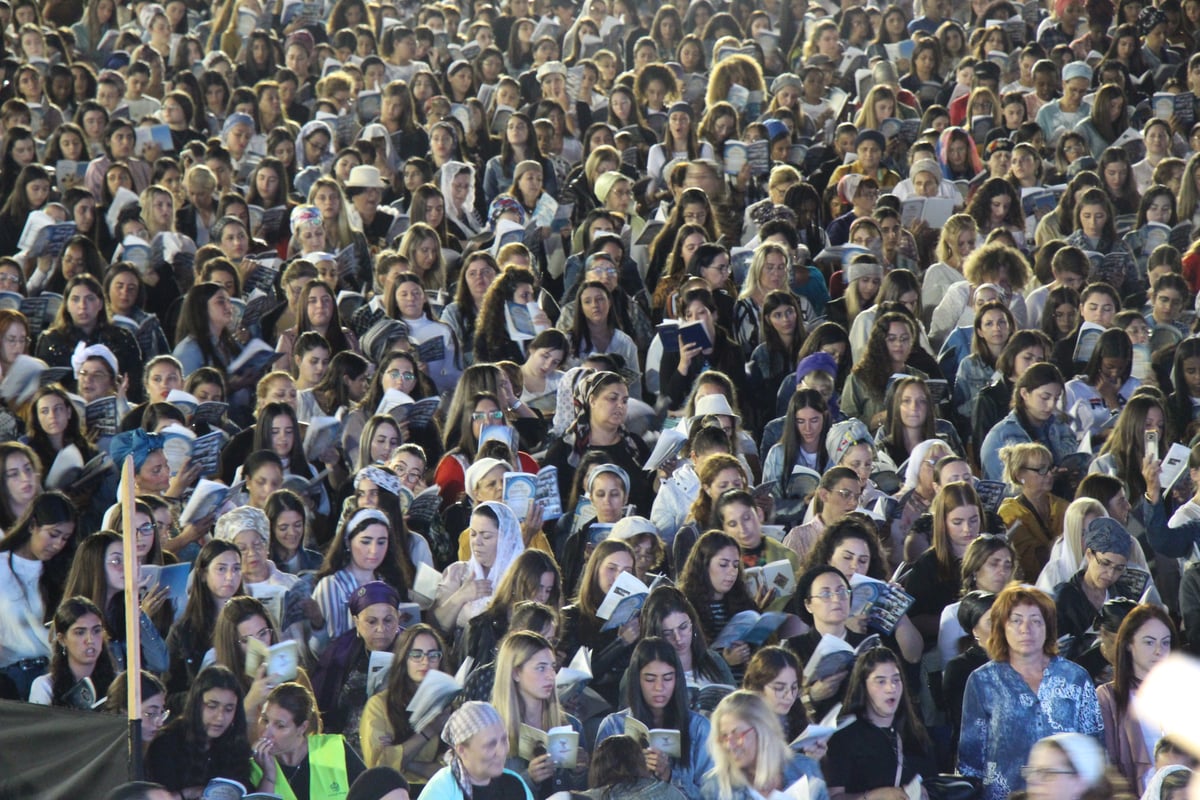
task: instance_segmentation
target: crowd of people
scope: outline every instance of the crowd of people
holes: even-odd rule
[[[1063,798],[1182,799],[1199,753],[1137,712],[1137,687],[1173,649],[1200,649],[1200,324],[1200,0],[684,0],[507,0],[456,4],[397,0],[0,0],[0,698],[118,714],[139,679],[147,779],[121,797],[216,797],[214,784],[286,798],[542,800],[563,792],[596,800]],[[138,561],[136,598],[124,575],[126,534]]]

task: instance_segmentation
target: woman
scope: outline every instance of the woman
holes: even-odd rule
[[[653,195],[663,192],[668,188],[664,169],[668,163],[679,159],[690,161],[698,159],[714,159],[714,151],[711,144],[706,141],[698,141],[694,121],[695,110],[687,102],[676,102],[666,109],[666,123],[661,132],[661,141],[651,147],[647,158],[646,173],[652,180],[648,191]]]
[[[745,356],[750,356],[759,342],[760,325],[765,327],[767,320],[765,305],[769,293],[773,291],[787,291],[792,271],[790,254],[785,246],[772,242],[765,242],[755,250],[734,314],[736,336]],[[789,336],[793,338],[796,330],[794,326]]]
[[[463,658],[471,658],[476,666],[494,662],[499,643],[510,629],[513,613],[517,604],[523,601],[530,600],[558,609],[562,606],[563,594],[558,567],[552,556],[540,550],[526,549],[516,556],[500,580],[487,608],[470,621],[458,646]]]
[[[397,276],[392,283],[393,291],[385,300],[385,309],[389,318],[404,322],[409,327],[409,338],[432,380],[440,393],[452,392],[462,373],[457,343],[449,326],[434,319],[423,280],[414,272],[404,272]]]
[[[595,734],[598,743],[611,736],[624,734],[631,719],[648,729],[671,729],[679,732],[679,749],[677,753],[665,753],[657,741],[645,742],[646,764],[655,776],[670,783],[693,799],[698,795],[704,776],[712,762],[705,745],[711,731],[708,721],[698,714],[688,710],[688,696],[681,666],[674,648],[662,638],[650,637],[640,640],[633,652],[623,709],[606,717]]]
[[[1027,763],[1022,769],[1028,787],[1024,795],[1031,800],[1082,800],[1086,798],[1113,798],[1126,796],[1126,786],[1114,769],[1105,767],[1105,752],[1093,737],[1071,732],[1047,736],[1038,741],[1029,752]],[[1169,795],[1165,791],[1160,794],[1147,795],[1143,797],[1165,798]]]
[[[407,707],[426,676],[430,671],[442,671],[448,660],[445,647],[436,629],[424,624],[417,624],[406,628],[396,641],[395,651],[400,661],[389,668],[386,687],[369,698],[363,711],[360,732],[364,761],[368,767],[389,766],[404,774],[407,779],[419,785],[424,783],[441,767],[437,755],[443,750],[439,737],[446,713],[441,715],[420,731],[412,727]]]
[[[303,800],[315,800],[353,784],[366,769],[362,760],[341,735],[323,733],[318,708],[310,688],[298,682],[286,682],[274,688],[267,697],[262,712],[262,737],[255,743],[254,762],[251,768],[251,780],[259,789]]]
[[[540,411],[547,412],[554,410],[558,388],[563,376],[562,366],[571,352],[570,343],[565,334],[552,328],[541,332],[529,342],[527,355],[521,366],[521,376],[522,392],[520,400],[525,403],[537,403]]]
[[[504,720],[493,706],[479,701],[467,701],[451,714],[442,731],[441,738],[450,747],[449,765],[442,768],[431,778],[421,795],[429,800],[470,800],[476,790],[483,789],[486,796],[515,800],[534,800],[530,790],[518,775],[504,766],[509,750],[509,739]]]
[[[908,612],[914,624],[922,633],[927,648],[936,642],[940,618],[944,608],[956,598],[960,590],[962,560],[971,542],[979,536],[984,519],[984,512],[978,496],[969,482],[943,484],[934,499],[930,510],[933,521],[932,547],[916,559],[902,582],[908,592],[915,598]]]
[[[922,281],[921,304],[928,315],[935,309],[951,285],[963,280],[964,265],[968,257],[975,250],[978,234],[974,220],[969,214],[955,214],[950,217],[942,228],[934,255],[937,261],[926,270]]]
[[[568,663],[581,646],[591,648],[593,679],[591,686],[613,707],[617,704],[620,679],[629,663],[632,647],[638,641],[640,633],[640,619],[635,615],[617,629],[602,630],[605,621],[596,616],[596,612],[621,572],[633,571],[635,557],[629,545],[620,540],[608,539],[597,544],[586,564],[575,602],[562,610],[558,649],[561,663]]]
[[[610,737],[598,744],[591,759],[588,784],[591,788],[581,794],[591,800],[616,800],[621,797],[635,796],[651,800],[683,800],[686,796],[672,785],[654,777],[648,768],[643,750],[638,740],[626,734],[619,734]]]
[[[111,324],[105,309],[104,290],[96,278],[88,274],[80,274],[68,281],[63,293],[64,300],[52,325],[39,336],[36,355],[51,366],[69,366],[77,345],[82,341],[86,345],[103,344],[115,355],[122,374],[128,376],[130,387],[141,388],[142,356],[136,338],[124,328]]]
[[[1057,655],[1057,635],[1055,605],[1048,595],[1025,585],[1014,585],[999,593],[991,612],[992,628],[987,648],[992,660],[972,673],[966,684],[958,759],[958,772],[983,782],[983,796],[989,800],[1003,800],[1024,785],[1020,767],[1040,731],[1072,732],[1100,736],[1103,721],[1091,680],[1083,668]]]
[[[826,448],[826,441],[832,422],[828,405],[819,391],[812,389],[799,389],[791,395],[784,417],[783,432],[779,442],[768,451],[763,467],[763,481],[779,481],[781,492],[786,493],[786,485],[794,468],[800,466],[815,470],[820,475],[832,466]]]
[[[509,566],[524,548],[519,522],[510,507],[494,502],[484,502],[474,508],[468,533],[471,546],[471,559],[465,562],[459,561],[446,568],[438,585],[432,612],[440,629],[455,638],[471,619],[478,615],[487,607],[488,601]]]
[[[119,262],[108,269],[104,277],[104,288],[109,313],[114,321],[118,315],[131,319],[138,328],[139,346],[146,343],[151,346],[142,348],[141,354],[144,361],[149,361],[157,356],[169,353],[170,349],[165,333],[157,316],[144,310],[147,292],[141,276],[134,265],[128,262]]]
[[[520,110],[509,114],[500,143],[501,153],[487,160],[483,180],[483,197],[485,205],[491,205],[492,201],[513,183],[515,169],[518,164],[525,161],[534,161],[540,163],[547,180],[547,190],[557,195],[554,171],[546,161],[541,153],[531,118]]]
[[[834,466],[822,473],[816,489],[813,493],[811,505],[812,519],[792,528],[783,539],[783,544],[793,550],[804,561],[820,540],[824,532],[842,520],[857,508],[862,498],[862,482],[858,473],[849,467]]]
[[[1066,239],[1067,244],[1078,247],[1087,252],[1094,252],[1104,256],[1112,256],[1099,268],[1093,268],[1089,273],[1089,282],[1107,282],[1123,296],[1137,292],[1141,288],[1137,271],[1136,260],[1126,244],[1118,237],[1116,229],[1116,210],[1107,188],[1089,188],[1079,197],[1075,210],[1075,230]],[[1127,213],[1136,213],[1136,204]]]
[[[383,580],[402,596],[407,596],[409,587],[404,579],[403,548],[393,542],[392,526],[396,523],[381,511],[367,508],[356,511],[339,530],[328,549],[313,592],[313,598],[320,608],[326,625],[318,630],[310,646],[318,653],[332,640],[337,638],[352,628],[353,622],[348,604],[351,597],[366,583]]]
[[[1057,616],[1057,627],[1062,633],[1071,655],[1075,656],[1090,644],[1091,631],[1098,630],[1101,609],[1109,599],[1129,596],[1131,587],[1121,581],[1131,560],[1131,552],[1137,543],[1120,522],[1110,518],[1101,518],[1089,522],[1083,532],[1083,560],[1080,568],[1075,574],[1055,588]],[[1135,592],[1138,597],[1143,593],[1139,590]]]
[[[597,451],[605,455],[604,461],[621,467],[631,478],[629,499],[643,516],[649,513],[652,498],[651,487],[644,478],[641,467],[650,453],[640,437],[632,436],[624,426],[628,408],[629,392],[621,375],[608,371],[588,374],[575,387],[575,407],[578,412],[563,438],[549,447],[544,463],[557,467],[560,496],[567,497],[579,461],[585,453]]]
[[[756,597],[750,594],[743,572],[741,550],[736,539],[718,530],[710,530],[699,538],[678,573],[678,584],[687,596],[693,600],[705,636],[710,642],[721,635],[725,626],[737,613],[765,606],[769,596],[764,586]],[[734,641],[720,653],[738,679],[751,655],[752,647],[744,641]]]
[[[892,374],[901,373],[927,379],[926,374],[907,364],[917,338],[916,322],[909,316],[898,312],[888,312],[879,316],[872,330],[865,352],[847,379],[841,402],[842,409],[847,416],[862,419],[870,429],[877,429],[884,421],[886,414],[886,388]]]
[[[250,748],[240,680],[226,667],[212,666],[203,670],[192,680],[180,714],[163,729],[151,744],[146,757],[146,777],[162,784],[180,797],[200,798],[209,782],[218,777],[237,781],[246,787],[255,786],[250,780]]]
[[[726,696],[713,712],[707,748],[714,767],[704,778],[700,795],[705,800],[742,800],[786,790],[803,777],[808,778],[808,798],[822,800],[829,797],[818,763],[806,755],[794,752],[785,744],[786,740],[775,715],[761,696],[751,691],[740,690]]]
[[[359,345],[354,333],[342,325],[333,289],[319,280],[309,282],[301,291],[299,302],[299,315],[295,326],[281,334],[275,349],[282,357],[274,363],[274,368],[289,371],[294,369],[293,352],[296,341],[301,334],[310,331],[318,332],[329,343],[331,353],[359,352]]]
[[[312,677],[314,690],[327,732],[344,734],[352,747],[362,748],[360,724],[368,697],[366,687],[372,654],[376,652],[394,653],[398,634],[407,621],[399,614],[400,595],[396,589],[381,581],[371,581],[360,586],[349,596],[348,608],[353,626],[336,639],[322,652]]]
[[[96,450],[86,437],[80,414],[67,392],[58,384],[51,384],[36,391],[26,410],[26,442],[39,458],[43,483],[58,454],[66,447],[76,447],[85,463],[96,455]]]
[[[878,444],[879,450],[890,458],[893,464],[901,465],[908,461],[911,469],[913,455],[921,445],[942,438],[948,452],[961,449],[949,423],[936,417],[936,408],[928,386],[923,380],[913,377],[904,377],[896,380],[890,391],[891,403]],[[915,484],[906,478],[904,488],[912,488]],[[925,497],[926,504],[933,499],[931,493]]]
[[[971,672],[987,663],[989,659],[985,647],[991,628],[990,611],[996,596],[994,592],[982,590],[972,590],[964,595],[960,602],[953,604],[954,610],[953,622],[960,635],[952,638],[953,655],[942,652],[942,683],[943,701],[952,725],[953,740],[956,744],[961,732],[963,698],[966,682]]]
[[[1041,573],[1049,559],[1052,544],[1062,531],[1069,502],[1051,492],[1054,480],[1052,455],[1045,446],[1037,443],[1018,443],[1002,448],[1000,455],[1005,467],[1004,472],[1005,480],[1016,496],[1004,499],[998,511],[1005,525],[1022,575],[1028,579]]]
[[[1131,377],[1133,354],[1131,340],[1124,330],[1116,328],[1101,332],[1095,342],[1084,372],[1065,385],[1064,407],[1095,440],[1107,437],[1112,433],[1108,428],[1112,417],[1117,416],[1141,382]]]
[[[0,619],[0,672],[13,681],[18,697],[27,697],[34,679],[47,668],[51,652],[45,627],[62,598],[64,585],[75,549],[72,539],[76,529],[76,511],[66,496],[59,492],[48,492],[38,496],[0,543]]]
[[[273,563],[282,571],[291,574],[316,571],[320,568],[323,556],[305,545],[308,540],[307,521],[308,509],[299,495],[289,489],[280,489],[270,495],[264,511],[270,523],[270,540],[268,554]]]
[[[172,353],[183,366],[185,377],[205,365],[225,371],[242,349],[229,330],[233,321],[233,308],[230,296],[222,285],[214,282],[202,282],[195,285],[185,294],[176,332],[176,345]],[[230,393],[248,387],[255,377],[236,373],[229,376]]]
[[[500,273],[499,266],[492,255],[485,251],[477,251],[467,255],[462,263],[460,279],[457,284],[453,302],[449,303],[441,313],[441,321],[449,326],[462,349],[463,364],[468,366],[474,363],[474,343],[477,325],[486,292]]]
[[[827,782],[832,796],[876,796],[876,790],[887,787],[902,792],[917,775],[926,780],[938,774],[932,744],[916,711],[904,677],[904,668],[895,654],[887,647],[874,647],[857,656],[850,676],[842,713],[855,715],[857,720],[831,736],[825,761]]]
[[[624,469],[614,464],[604,463],[601,453],[588,453],[581,459],[575,489],[569,497],[570,507],[577,509],[576,513],[564,516],[559,524],[559,539],[566,541],[558,551],[565,592],[569,594],[576,590],[588,559],[598,541],[612,536],[611,532],[618,521],[630,517],[626,511],[631,478]],[[627,542],[632,549],[638,544],[631,539]]]
[[[491,362],[508,360],[520,363],[526,356],[524,341],[519,341],[505,328],[517,328],[512,318],[511,306],[521,306],[534,318],[529,321],[536,328],[547,327],[549,321],[537,306],[537,279],[531,271],[514,265],[504,270],[492,282],[487,290],[480,306],[473,350],[474,358],[480,362]]]
[[[776,414],[776,405],[772,393],[801,360],[799,354],[805,339],[804,319],[796,296],[789,291],[771,291],[766,293],[762,306],[758,343],[750,354],[748,386],[752,397],[758,397],[757,409],[759,425],[764,425]],[[838,370],[834,364],[833,371],[836,380]]]
[[[49,667],[49,673],[38,677],[33,683],[28,699],[31,703],[90,710],[97,694],[105,691],[114,678],[115,671],[108,650],[101,611],[86,597],[70,597],[60,605],[54,616],[51,633],[56,646]],[[93,687],[90,693],[81,683],[87,679]]]
[[[716,650],[709,650],[700,619],[692,604],[680,590],[669,586],[659,586],[648,596],[640,613],[642,630],[646,637],[660,637],[673,647],[679,660],[690,696],[695,697],[688,706],[697,711],[698,691],[711,684],[730,686],[735,684],[732,672]]]
[[[3,482],[0,486],[0,530],[7,531],[21,518],[37,496],[42,492],[42,468],[39,457],[29,446],[18,442],[5,442],[0,445],[0,467],[3,471]]]
[[[973,400],[992,379],[1000,355],[1013,335],[1016,327],[1012,313],[1004,303],[991,301],[978,308],[975,314],[974,329],[970,354],[959,363],[953,391],[954,405],[956,411],[963,420],[969,419]]]
[[[1033,364],[1047,360],[1052,349],[1051,341],[1040,331],[1025,330],[1014,332],[996,361],[996,376],[978,392],[971,405],[971,444],[973,452],[977,454],[987,434],[1004,416],[1011,406],[1013,387],[1022,374]]]
[[[126,661],[126,646],[124,607],[123,540],[114,531],[99,531],[83,541],[77,551],[66,585],[65,597],[85,597],[101,610],[101,619],[105,626],[109,652],[116,667],[124,668]],[[172,605],[167,603],[168,587],[160,586],[139,599],[139,623],[142,663],[147,669],[159,674],[165,673],[169,666],[168,652],[163,637],[173,617]],[[139,550],[144,545],[148,552],[157,535],[157,529],[147,505],[139,503],[139,510],[133,518]]]
[[[744,357],[736,343],[720,323],[716,298],[707,287],[694,287],[686,289],[680,298],[678,318],[679,326],[698,321],[707,339],[707,347],[677,335],[678,347],[673,351],[665,348],[660,367],[663,394],[669,397],[673,410],[683,405],[700,373],[710,369],[716,369],[733,379],[741,394],[745,392]]]
[[[1002,447],[1022,442],[1040,442],[1051,452],[1054,464],[1058,465],[1068,455],[1076,451],[1078,443],[1070,426],[1059,418],[1058,406],[1063,392],[1063,381],[1058,369],[1050,363],[1038,363],[1028,368],[1015,383],[1012,399],[1012,410],[986,436],[981,447],[981,459],[984,479],[1003,480],[1003,471],[1000,451]]]
[[[506,765],[542,796],[550,791],[584,787],[588,754],[581,746],[573,753],[541,752],[530,758],[520,756],[522,732],[526,727],[546,733],[552,730],[567,727],[583,737],[582,724],[561,709],[555,691],[555,677],[557,670],[553,648],[548,640],[535,632],[515,631],[503,639],[497,656],[491,701],[503,720],[508,731],[510,746]],[[564,767],[563,760],[575,763],[573,768]]]
[[[1021,251],[1000,241],[992,241],[971,252],[964,265],[964,279],[948,287],[934,310],[930,328],[930,337],[936,344],[946,341],[957,327],[971,325],[976,312],[976,296],[985,284],[995,284],[1000,290],[1000,300],[1006,304],[1013,315],[1015,323],[1014,329],[1026,327],[1027,315],[1023,291],[1030,278],[1029,264]]]
[[[241,556],[236,546],[230,542],[211,540],[202,547],[193,569],[191,587],[183,614],[172,627],[167,638],[167,646],[170,657],[167,686],[173,707],[180,708],[185,692],[196,685],[205,652],[211,647],[217,620],[224,606],[235,596],[245,594],[241,576]],[[239,704],[243,698],[240,680],[238,686]]]
[[[799,701],[801,667],[794,653],[784,646],[772,645],[759,649],[748,664],[741,688],[760,694],[778,719],[784,741],[793,741],[809,726],[803,703]],[[805,752],[817,759],[824,754],[825,748],[825,742],[805,748]]]
[[[1144,790],[1155,771],[1156,763],[1155,754],[1162,732],[1153,726],[1143,725],[1131,706],[1137,688],[1152,668],[1167,657],[1175,645],[1178,636],[1174,623],[1165,611],[1156,605],[1142,604],[1131,610],[1120,625],[1115,646],[1114,680],[1099,687],[1097,693],[1104,722],[1105,746],[1110,762],[1115,765],[1131,787]]]

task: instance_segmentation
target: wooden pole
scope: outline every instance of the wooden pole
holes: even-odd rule
[[[129,762],[128,774],[131,781],[141,780],[143,776],[142,743],[140,624],[140,606],[138,589],[140,574],[137,552],[137,534],[134,528],[135,494],[135,473],[133,456],[129,455],[122,466],[122,476],[118,501],[121,505],[123,522],[124,602],[126,642],[127,707]]]

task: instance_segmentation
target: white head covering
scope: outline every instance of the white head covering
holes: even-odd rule
[[[1141,800],[1160,800],[1163,782],[1166,777],[1176,772],[1183,771],[1191,772],[1187,767],[1176,764],[1164,767],[1156,772],[1148,783],[1146,790],[1141,796]]]
[[[474,235],[484,229],[474,210],[475,202],[475,170],[472,165],[458,161],[449,161],[443,165],[439,173],[439,179],[446,216],[469,234]],[[452,201],[452,185],[454,178],[465,170],[471,175],[467,197],[462,207],[455,206]]]
[[[1106,766],[1105,751],[1094,737],[1079,733],[1069,732],[1045,737],[1039,743],[1053,743],[1062,749],[1078,775],[1086,781],[1089,787],[1095,786],[1104,775]]]
[[[323,120],[314,119],[305,124],[301,129],[296,141],[295,156],[296,167],[298,172],[310,166],[322,166],[322,163],[310,164],[306,161],[304,149],[304,140],[314,132],[320,130],[325,132],[329,137],[329,144],[325,153],[322,157],[322,161],[331,160],[335,154],[334,148],[336,139],[335,133],[330,125]]]
[[[499,531],[495,561],[490,569],[485,571],[473,555],[468,562],[471,573],[470,580],[479,580],[488,579],[496,587],[514,560],[524,549],[524,545],[519,521],[511,509],[500,503],[489,501],[478,505],[475,510],[485,507],[491,510],[499,521]],[[471,619],[486,609],[491,600],[490,596],[468,602],[462,611],[466,616],[459,619]]]
[[[930,449],[939,445],[948,452],[953,452],[947,443],[940,439],[935,438],[922,441],[915,446],[910,453],[904,478],[903,490],[914,489],[917,485],[921,463],[927,459]]]
[[[77,379],[84,363],[89,359],[96,358],[100,359],[109,365],[112,371],[115,381],[119,380],[120,372],[117,359],[112,351],[104,344],[87,345],[81,340],[77,345],[71,357],[71,364],[75,378]]]

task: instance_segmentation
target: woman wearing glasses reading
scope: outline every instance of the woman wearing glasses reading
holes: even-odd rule
[[[360,729],[363,758],[368,767],[389,766],[402,773],[410,782],[419,785],[425,783],[442,765],[437,757],[443,750],[440,733],[450,712],[449,708],[420,730],[412,728],[407,706],[430,671],[443,671],[445,648],[436,630],[426,624],[416,624],[405,630],[397,640],[395,651],[403,661],[389,670],[386,688],[370,697],[364,709]]]
[[[1126,573],[1131,551],[1136,544],[1133,538],[1119,522],[1107,517],[1094,520],[1087,525],[1083,535],[1083,565],[1070,579],[1058,585],[1055,591],[1059,636],[1069,635],[1082,640],[1068,646],[1068,653],[1083,652],[1091,638],[1086,635],[1089,630],[1098,629],[1099,611],[1107,600],[1134,594],[1130,599],[1137,601],[1141,594],[1141,589],[1131,592],[1130,587],[1121,580]]]

